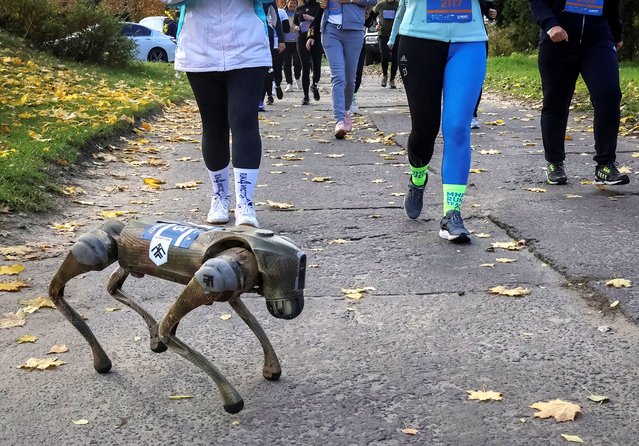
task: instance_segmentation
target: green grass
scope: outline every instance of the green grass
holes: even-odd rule
[[[0,100],[3,105],[0,109],[0,207],[7,207],[16,211],[49,209],[55,202],[51,197],[60,192],[57,185],[62,167],[74,164],[92,146],[131,128],[136,119],[158,110],[164,105],[181,100],[192,95],[184,76],[176,78],[172,64],[135,63],[126,67],[117,69],[64,62],[29,47],[21,40],[0,31]]]
[[[496,92],[504,96],[535,103],[540,103],[542,99],[541,83],[537,63],[537,55],[514,54],[508,57],[489,57],[485,87],[487,91]],[[633,120],[633,115],[639,114],[639,63],[622,63],[620,67],[620,83],[623,94],[622,105],[622,115]],[[573,104],[577,110],[586,110],[591,108],[587,89],[581,77],[577,84]]]

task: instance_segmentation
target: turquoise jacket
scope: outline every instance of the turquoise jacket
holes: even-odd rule
[[[485,28],[479,0],[471,0],[472,10],[472,18],[470,22],[458,23],[427,23],[427,0],[400,0],[388,45],[393,45],[397,34],[418,38],[450,42],[475,42],[488,40]]]

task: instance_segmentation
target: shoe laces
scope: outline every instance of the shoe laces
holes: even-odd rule
[[[604,165],[601,165],[599,170],[600,170],[607,175],[612,174],[617,175],[615,174],[620,174],[618,167],[616,162],[612,162]]]
[[[564,169],[564,163],[562,162],[558,162],[560,163],[549,163],[548,168],[550,172],[560,171]]]
[[[463,226],[463,220],[459,211],[452,211],[448,216],[449,222],[454,226]]]
[[[213,197],[212,206],[212,210],[217,211],[215,212],[222,211],[228,211],[229,204],[228,199],[229,198],[224,198],[220,196],[217,195]]]

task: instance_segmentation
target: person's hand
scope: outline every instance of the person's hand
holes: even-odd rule
[[[380,24],[377,24],[376,27],[376,31],[378,31],[378,32],[382,30],[382,28]]]
[[[310,21],[314,20],[314,16],[312,16],[308,14],[303,14],[303,16],[304,20],[309,21]]]
[[[306,46],[306,48],[309,52],[314,44],[314,39],[307,39]]]
[[[547,33],[551,40],[556,43],[559,42],[564,41],[568,41],[568,35],[566,31],[560,26],[553,26]]]
[[[300,31],[300,27],[296,25],[295,25],[293,29],[294,31],[298,32]]]
[[[286,46],[284,42],[279,42],[278,45],[278,52],[281,53],[286,49]]]
[[[622,41],[615,43],[615,46],[617,51],[621,50],[621,49],[623,46],[623,41]]]
[[[387,45],[390,51],[392,51],[394,46],[392,43],[388,43]]]
[[[319,2],[320,8],[325,9],[327,8],[328,4],[328,0],[319,0]]]
[[[488,10],[488,18],[493,19],[495,19],[497,15],[497,10],[492,8]]]

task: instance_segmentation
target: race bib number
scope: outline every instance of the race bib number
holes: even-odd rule
[[[471,0],[427,0],[427,22],[434,23],[459,23],[470,22],[472,19],[472,5]]]
[[[395,10],[391,10],[387,9],[382,11],[382,18],[386,20],[394,20],[396,12]]]
[[[568,12],[596,16],[602,16],[604,3],[604,0],[566,0],[565,11]]]

